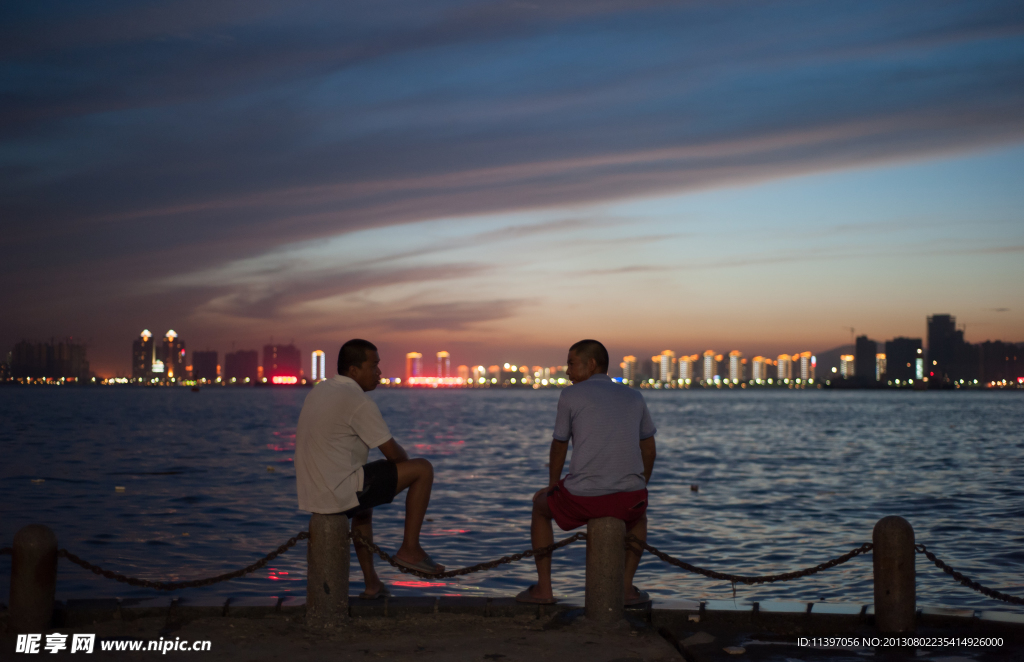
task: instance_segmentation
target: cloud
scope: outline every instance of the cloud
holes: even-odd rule
[[[514,316],[521,307],[531,302],[526,299],[497,299],[483,301],[436,303],[410,306],[400,310],[381,320],[380,325],[392,331],[413,332],[437,330],[454,332],[465,331],[478,324],[506,319]]]

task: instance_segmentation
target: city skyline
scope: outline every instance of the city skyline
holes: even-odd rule
[[[511,3],[368,6],[316,2],[299,8],[273,0],[245,13],[217,4],[150,10],[102,0],[87,7],[34,5],[3,10],[5,104],[0,117],[0,279],[0,348],[28,339],[73,336],[88,345],[91,368],[102,376],[130,372],[124,348],[142,328],[174,329],[200,346],[262,348],[273,337],[330,353],[349,337],[364,337],[381,347],[385,370],[401,375],[405,352],[446,350],[472,364],[502,354],[546,365],[560,364],[568,344],[596,336],[617,356],[736,349],[748,356],[829,350],[849,343],[849,327],[874,339],[923,336],[921,320],[939,310],[956,314],[968,341],[1024,340],[1024,191],[1024,15],[1014,2],[883,3],[768,4]]]

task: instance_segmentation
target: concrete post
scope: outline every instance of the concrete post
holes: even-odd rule
[[[42,633],[50,628],[54,607],[57,565],[57,539],[53,531],[44,525],[35,524],[24,527],[17,532],[13,541],[10,590],[9,625],[11,631],[17,633]]]
[[[625,523],[620,519],[609,517],[590,519],[587,525],[585,616],[590,621],[601,623],[613,623],[623,618],[625,545]]]
[[[349,520],[345,514],[313,514],[310,519],[307,555],[307,575],[306,618],[307,624],[322,627],[333,627],[342,624],[348,617],[349,568],[350,563]]]
[[[916,607],[914,531],[908,521],[898,516],[888,516],[878,521],[873,530],[874,603],[876,627],[883,633],[911,632],[915,629]]]

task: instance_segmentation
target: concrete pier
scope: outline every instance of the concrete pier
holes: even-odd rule
[[[895,633],[910,632],[915,629],[916,599],[915,572],[915,540],[913,528],[903,517],[889,516],[880,520],[874,527],[873,536],[874,593],[876,626],[881,633]]]
[[[335,627],[342,624],[348,617],[348,599],[350,558],[349,523],[348,517],[343,514],[313,514],[310,519],[307,558],[308,565],[307,578],[307,621],[310,625],[322,627]]]
[[[10,631],[17,633],[39,633],[49,629],[53,614],[56,587],[57,557],[57,539],[53,531],[44,525],[35,524],[24,527],[17,532],[13,541],[10,592]]]
[[[616,622],[623,618],[625,545],[625,523],[618,518],[607,517],[590,520],[587,525],[585,608],[585,615],[588,620],[599,623],[607,623]]]

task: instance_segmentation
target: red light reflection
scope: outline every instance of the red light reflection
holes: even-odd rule
[[[401,581],[399,582],[393,582],[393,585],[398,586],[417,588],[436,587],[447,585],[442,582],[407,581]]]

